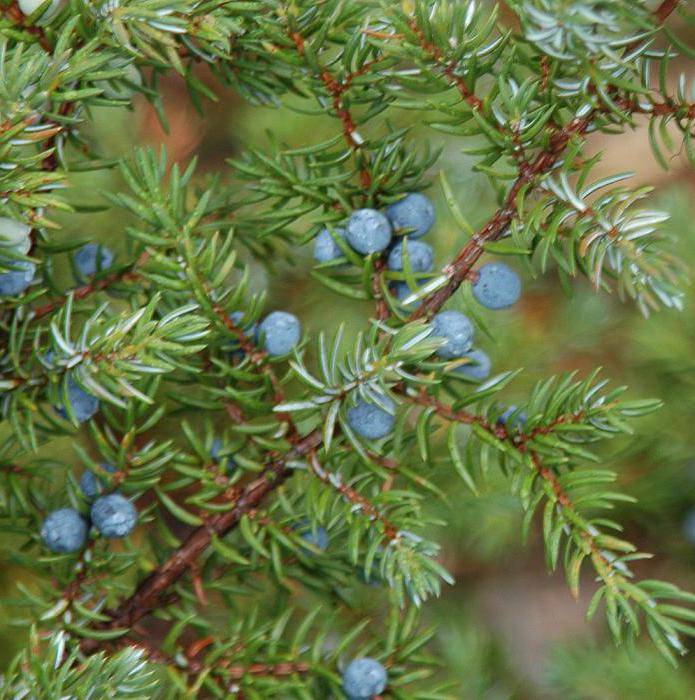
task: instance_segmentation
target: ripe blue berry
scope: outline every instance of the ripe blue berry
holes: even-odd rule
[[[432,247],[422,241],[406,239],[403,242],[399,241],[392,249],[389,254],[387,263],[390,270],[401,271],[404,269],[403,253],[404,243],[412,271],[418,273],[429,272],[433,267],[433,263],[434,255]]]
[[[220,458],[220,452],[222,448],[222,441],[218,438],[214,438],[210,448],[210,456],[215,463],[219,463],[223,467],[226,474],[229,475],[234,471],[236,465],[232,457],[226,455]]]
[[[86,541],[88,529],[87,524],[82,516],[72,508],[62,508],[49,513],[43,521],[40,534],[44,545],[51,551],[57,553],[72,553],[82,548]]]
[[[347,420],[350,427],[360,436],[367,439],[379,439],[384,437],[392,431],[395,420],[393,413],[395,406],[394,402],[388,396],[380,396],[380,403],[390,408],[390,412],[375,403],[368,403],[359,398],[354,406],[347,410]]]
[[[434,206],[426,196],[420,193],[411,193],[386,208],[386,214],[395,230],[407,229],[407,234],[412,238],[419,238],[425,235],[433,225],[435,216]]]
[[[0,297],[6,296],[10,297],[18,295],[27,289],[33,279],[35,271],[35,266],[33,262],[22,260],[14,260],[10,263],[6,263],[5,267],[17,268],[0,273]]]
[[[383,692],[387,684],[387,673],[382,664],[375,660],[367,657],[352,660],[344,671],[342,679],[344,692],[350,700],[370,700]]]
[[[455,369],[455,372],[476,380],[482,381],[490,375],[491,367],[491,361],[488,355],[482,350],[477,349],[469,352],[464,356],[470,360],[470,362]]]
[[[105,486],[103,478],[89,470],[85,470],[82,474],[79,482],[80,488],[85,497],[91,500],[102,494]],[[116,471],[114,466],[104,463],[100,464],[101,469],[111,474]]]
[[[507,426],[511,430],[522,430],[526,423],[527,417],[524,411],[520,411],[515,405],[511,405],[501,414],[497,421],[499,424]]]
[[[88,243],[81,247],[74,253],[73,258],[78,278],[82,280],[86,279],[94,275],[97,271],[101,271],[110,267],[113,262],[114,255],[107,247],[92,243]]]
[[[137,512],[133,504],[121,494],[115,493],[103,496],[95,500],[91,508],[91,518],[94,525],[104,537],[109,539],[125,537],[132,531],[137,522]]]
[[[385,250],[390,245],[392,234],[391,225],[386,217],[378,211],[373,209],[360,209],[353,212],[347,222],[346,240],[353,249],[362,254],[368,254]]]
[[[314,249],[314,259],[321,263],[330,261],[342,257],[343,253],[335,241],[333,237],[327,228],[323,228],[315,238]],[[346,234],[345,229],[340,227],[335,227],[333,230],[336,235],[345,240]]]
[[[494,310],[506,309],[514,304],[519,298],[521,290],[521,282],[517,273],[503,263],[486,263],[477,272],[477,277],[472,285],[473,296],[482,306]]]
[[[71,378],[68,380],[67,393],[67,397],[74,416],[78,423],[82,423],[88,420],[96,413],[99,408],[99,402],[96,397],[84,391]],[[68,417],[67,411],[62,405],[55,408],[62,417]]]
[[[299,341],[301,336],[301,328],[299,320],[293,314],[281,311],[273,311],[259,324],[258,331],[259,335],[262,339],[264,348],[269,355],[274,356],[284,355],[290,352]]]
[[[391,292],[398,300],[402,302],[410,295],[414,293],[405,281],[394,281],[391,286]],[[421,300],[405,305],[410,308],[415,306],[419,306]],[[424,280],[418,282],[418,287],[422,286],[425,282]]]
[[[31,228],[24,223],[16,220],[4,217],[0,217],[0,248],[10,248],[19,252],[24,253],[28,252],[30,244],[30,236]]]
[[[307,521],[303,521],[297,528],[297,530],[300,534],[300,538],[305,542],[322,552],[328,548],[329,539],[327,531],[322,526],[313,526]]]
[[[432,329],[432,337],[444,338],[446,342],[435,351],[439,356],[447,359],[460,358],[471,348],[474,334],[474,329],[469,319],[463,314],[457,311],[444,311],[435,315],[431,321]]]

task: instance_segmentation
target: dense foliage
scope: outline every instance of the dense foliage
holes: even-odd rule
[[[671,14],[695,21],[686,3],[576,0],[507,2],[519,22],[514,32],[500,27],[494,7],[469,0],[397,2],[162,0],[0,2],[0,370],[2,527],[17,543],[11,559],[32,573],[32,585],[21,585],[21,619],[34,627],[27,649],[3,677],[6,697],[177,696],[460,698],[457,688],[434,674],[438,662],[426,649],[433,632],[418,624],[419,607],[453,579],[442,564],[428,501],[457,497],[441,488],[456,473],[461,492],[477,494],[492,472],[502,473],[524,509],[523,531],[540,525],[549,569],[561,568],[575,597],[584,571],[596,579],[588,614],[602,610],[616,643],[632,643],[642,629],[670,660],[686,650],[681,637],[695,634],[695,596],[667,582],[633,576],[634,563],[649,556],[627,540],[607,511],[630,498],[614,488],[615,473],[597,464],[600,442],[633,432],[632,421],[659,408],[659,401],[628,398],[598,372],[547,377],[512,406],[504,397],[519,372],[497,373],[476,344],[524,292],[519,276],[553,272],[568,291],[581,274],[599,290],[633,302],[642,313],[683,307],[685,271],[646,187],[629,188],[628,175],[594,176],[601,157],[587,154],[586,139],[594,132],[619,136],[644,117],[655,158],[664,165],[681,149],[695,165],[695,95],[684,77],[673,81],[670,65],[677,53],[693,59],[693,50],[667,30]],[[270,135],[266,150],[249,148],[215,176],[198,176],[195,162],[180,167],[161,152],[139,148],[118,159],[90,136],[90,116],[98,107],[125,107],[140,92],[165,120],[159,86],[166,72],[178,72],[202,113],[216,94],[200,76],[200,65],[258,109],[292,108],[333,117],[336,135],[323,141],[290,146]],[[260,261],[274,278],[307,242],[315,247],[314,279],[364,310],[362,331],[353,337],[304,324],[284,309],[270,307],[254,273]],[[424,121],[433,134],[443,133],[468,151],[497,194],[497,208],[478,230],[470,227],[463,198],[438,168],[439,150],[400,124]],[[101,193],[121,232],[113,242],[88,235],[96,207],[81,200],[74,175],[116,168],[123,187]],[[439,223],[430,200],[435,187],[442,190],[460,242],[453,260],[437,260],[432,247]],[[360,611],[365,589],[389,610],[377,625]],[[75,457],[56,458],[50,448],[69,435]]]

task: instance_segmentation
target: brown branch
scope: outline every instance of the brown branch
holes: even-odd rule
[[[677,8],[680,3],[680,0],[663,0],[660,6],[653,12],[655,23],[659,25],[664,24],[668,18]]]
[[[243,493],[230,509],[211,517],[208,522],[195,529],[181,546],[172,553],[169,558],[140,583],[132,595],[121,603],[112,614],[109,622],[98,625],[97,629],[107,630],[120,628],[129,629],[139,620],[157,608],[167,590],[176,583],[211,543],[213,537],[222,537],[234,528],[248,511],[262,503],[264,499],[293,473],[286,465],[290,459],[306,455],[320,444],[321,438],[320,431],[313,431],[294,444],[286,454],[267,465],[261,474],[244,488]],[[85,639],[82,644],[83,653],[90,654],[98,650],[103,644],[101,640]]]

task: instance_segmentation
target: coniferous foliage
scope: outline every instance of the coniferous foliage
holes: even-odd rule
[[[549,569],[561,568],[575,597],[585,570],[596,580],[588,616],[601,609],[616,643],[631,643],[643,630],[670,660],[686,650],[681,637],[695,634],[695,596],[667,582],[635,577],[634,562],[650,557],[624,538],[608,511],[626,499],[596,450],[604,440],[631,433],[634,419],[658,409],[660,401],[633,399],[598,373],[540,379],[524,402],[510,407],[503,394],[518,372],[497,373],[475,342],[488,330],[478,310],[513,308],[529,275],[549,272],[571,289],[573,276],[586,275],[599,292],[616,293],[646,315],[663,307],[682,309],[686,272],[661,227],[667,216],[649,205],[649,188],[629,186],[629,174],[593,175],[600,156],[586,154],[586,139],[597,131],[619,138],[642,117],[657,161],[683,150],[695,166],[695,95],[684,77],[672,81],[671,60],[694,52],[667,29],[674,12],[695,23],[687,3],[620,0],[508,1],[517,29],[503,29],[493,5],[473,0],[355,1],[275,0],[0,0],[0,519],[17,544],[11,560],[32,573],[31,585],[21,585],[18,617],[33,629],[27,649],[2,678],[2,697],[152,697],[441,698],[458,696],[456,688],[440,678],[417,612],[452,579],[441,562],[428,501],[445,497],[437,482],[452,471],[475,494],[492,469],[505,474],[525,513],[524,529],[541,528]],[[167,72],[178,72],[201,111],[215,95],[196,68],[204,64],[218,82],[262,110],[295,106],[334,119],[334,137],[292,148],[271,136],[266,150],[249,148],[213,178],[169,161],[166,152],[136,147],[118,159],[87,136],[94,108],[128,106],[136,93],[150,101],[164,122],[159,83]],[[270,265],[308,243],[314,252],[313,275],[327,290],[370,308],[356,336],[309,327],[285,309],[272,309],[251,280],[250,259]],[[439,150],[390,119],[401,112],[460,143],[497,192],[497,207],[478,231],[470,228],[458,194],[437,170]],[[122,188],[101,194],[121,227],[113,246],[82,235],[94,207],[81,204],[73,175],[110,168],[119,172]],[[459,231],[460,248],[451,260],[437,260],[429,243],[437,237],[437,218],[428,193],[440,186]],[[355,592],[367,586],[384,600],[380,624],[361,615]],[[52,443],[66,437],[73,441],[74,460],[48,458]],[[319,602],[309,609],[296,600],[300,589]],[[73,283],[56,272],[67,263]]]

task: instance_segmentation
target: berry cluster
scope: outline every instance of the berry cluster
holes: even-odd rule
[[[315,239],[314,258],[321,263],[341,258],[342,251],[338,241],[343,240],[356,251],[363,254],[387,252],[387,268],[395,272],[401,272],[408,266],[413,274],[426,274],[434,269],[434,253],[432,247],[419,239],[429,232],[434,223],[434,207],[428,198],[420,193],[411,193],[386,208],[385,214],[373,209],[358,209],[349,218],[345,228],[323,229]],[[472,348],[474,331],[471,321],[462,313],[448,309],[437,314],[431,320],[432,335],[445,341],[435,352],[443,359],[461,361],[453,372],[475,381],[482,381],[490,375],[492,361],[484,351]],[[483,306],[492,310],[507,309],[519,299],[522,285],[517,274],[504,263],[486,263],[472,275],[472,289],[474,298]],[[361,437],[372,440],[384,438],[392,431],[395,421],[393,401],[382,395],[369,402],[360,398],[347,412],[348,425]],[[392,287],[395,297],[402,301],[412,293],[406,281],[396,281]],[[516,416],[514,427],[518,425],[520,419]],[[394,234],[401,236],[394,242]]]
[[[105,485],[102,479],[90,471],[85,471],[80,478],[80,488],[85,498],[92,503],[88,519],[73,508],[62,508],[50,512],[43,521],[40,533],[41,538],[45,546],[54,553],[73,553],[84,547],[87,539],[90,522],[104,538],[111,539],[122,538],[130,534],[137,522],[137,510],[130,500],[117,492],[103,494]],[[116,470],[109,464],[100,464],[101,469],[106,473],[112,473]]]

